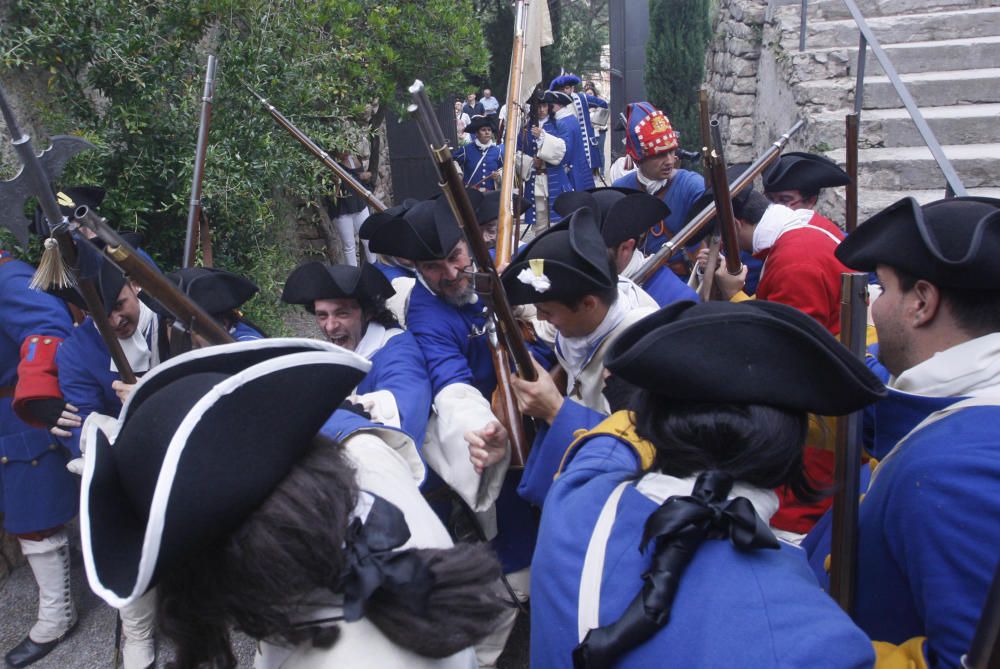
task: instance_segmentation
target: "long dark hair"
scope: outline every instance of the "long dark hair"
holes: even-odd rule
[[[769,489],[786,486],[802,501],[816,500],[820,493],[816,486],[810,481],[803,468],[803,452],[808,426],[807,414],[763,405],[714,404],[680,401],[667,401],[644,389],[636,397],[636,429],[638,434],[653,443],[657,451],[652,468],[683,479],[703,471],[719,470],[730,474],[734,480]]]
[[[338,444],[319,436],[313,447],[262,505],[237,531],[161,575],[159,582],[159,627],[176,645],[175,669],[193,669],[200,666],[237,667],[228,637],[231,626],[253,637],[291,646],[305,644],[326,648],[335,644],[340,632],[336,626],[303,626],[294,622],[306,607],[321,605],[316,596],[338,581],[346,565],[343,548],[350,514],[356,505],[359,492],[352,467]],[[379,590],[369,599],[366,615],[391,641],[427,657],[446,657],[475,643],[491,631],[495,619],[504,608],[495,586],[501,573],[497,561],[484,546],[461,545],[448,549],[411,549],[429,564],[435,584],[425,612],[419,615],[391,593]]]

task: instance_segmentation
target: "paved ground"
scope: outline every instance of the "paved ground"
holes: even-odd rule
[[[80,620],[75,631],[47,657],[32,666],[33,669],[107,669],[112,667],[114,642],[115,612],[89,590],[82,563],[73,567],[72,584]],[[4,653],[17,644],[33,623],[37,606],[37,591],[29,568],[25,566],[14,571],[0,587],[0,653]],[[500,669],[523,669],[527,667],[527,621],[522,617],[519,621],[505,655],[501,658]],[[244,635],[234,635],[233,644],[241,668],[253,666],[254,643]],[[157,666],[164,668],[173,655],[167,643],[160,643]]]

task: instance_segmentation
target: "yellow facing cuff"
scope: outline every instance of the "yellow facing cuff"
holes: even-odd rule
[[[912,638],[899,645],[877,641],[872,642],[876,655],[875,669],[928,669],[924,652],[923,646],[927,638],[922,636]]]

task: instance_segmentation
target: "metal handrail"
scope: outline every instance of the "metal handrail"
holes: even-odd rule
[[[843,0],[860,31],[858,54],[854,111],[860,117],[863,99],[863,88],[867,50],[869,46],[909,114],[924,142],[940,168],[946,180],[948,193],[957,196],[966,196],[967,192],[950,161],[944,153],[935,135],[927,123],[911,95],[854,0]],[[799,45],[800,51],[804,51],[806,47],[807,17],[808,0],[801,0],[800,40]]]

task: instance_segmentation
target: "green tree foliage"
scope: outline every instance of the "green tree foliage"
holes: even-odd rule
[[[681,144],[692,147],[700,143],[698,92],[704,78],[704,59],[711,35],[710,14],[710,0],[650,0],[650,31],[646,54],[645,86],[651,103],[665,112],[671,120],[672,126],[681,133]]]
[[[548,0],[554,42],[542,50],[544,86],[564,69],[582,76],[599,71],[602,48],[609,42],[608,23],[608,0]],[[489,50],[489,71],[487,77],[479,82],[480,88],[492,86],[493,93],[505,100],[510,66],[514,24],[513,6],[509,0],[475,0],[476,17],[482,24]]]
[[[608,18],[608,0],[549,0],[550,14],[552,18],[554,43],[543,51],[543,67],[546,77],[546,84],[563,70],[582,76],[599,71],[601,65],[600,60],[603,47],[609,43]]]
[[[266,326],[276,326],[278,288],[294,262],[288,249],[295,217],[310,215],[309,205],[327,188],[330,173],[275,123],[242,83],[251,85],[325,149],[352,149],[382,119],[387,105],[401,105],[413,78],[423,78],[431,94],[455,90],[487,68],[481,26],[468,19],[472,0],[229,0],[90,0],[38,0],[12,4],[0,30],[0,55],[7,77],[43,77],[49,92],[27,101],[36,115],[21,122],[36,129],[36,145],[41,149],[47,142],[37,134],[81,134],[99,147],[73,160],[62,183],[99,183],[109,190],[101,212],[120,228],[143,231],[150,253],[164,270],[178,266],[183,244],[207,52],[218,56],[217,84],[203,186],[203,206],[212,223],[216,266],[251,275],[263,290],[249,311]]]

